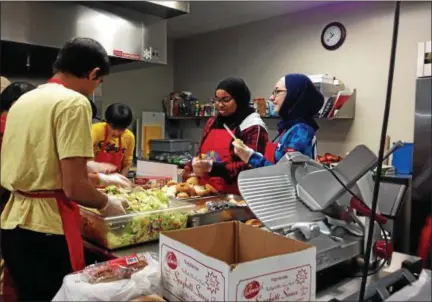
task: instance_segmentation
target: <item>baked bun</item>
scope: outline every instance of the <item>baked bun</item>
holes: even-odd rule
[[[177,193],[189,193],[189,185],[186,183],[180,183],[176,185],[176,189]]]
[[[197,177],[191,177],[187,179],[186,183],[192,186],[194,186],[199,185],[199,181]]]
[[[218,192],[214,187],[208,184],[206,184],[205,187],[207,191],[209,191],[210,194],[217,194]]]
[[[167,184],[167,187],[171,187],[172,186],[177,185],[177,182],[173,181],[169,181]]]
[[[208,195],[209,191],[203,186],[197,186],[199,185],[195,186],[194,185],[194,189],[197,195],[199,196],[203,196]]]
[[[179,193],[178,193],[176,197],[180,199],[185,199],[191,197],[187,194],[189,193],[181,192]]]
[[[189,191],[189,195],[192,197],[197,196],[197,194],[194,187],[192,186],[190,186]]]
[[[248,225],[255,227],[261,227],[262,225],[261,221],[257,219],[251,219],[247,221],[246,220],[245,224]]]

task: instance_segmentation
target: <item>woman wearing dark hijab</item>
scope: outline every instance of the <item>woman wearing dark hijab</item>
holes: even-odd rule
[[[319,127],[315,122],[314,117],[319,111],[323,105],[324,99],[322,95],[316,88],[310,79],[306,76],[302,74],[288,74],[280,79],[277,83],[270,99],[274,106],[274,110],[282,119],[278,125],[278,134],[272,143],[267,144],[264,156],[261,154],[247,147],[240,144],[235,144],[235,153],[245,162],[255,168],[272,165],[276,163],[288,152],[292,152],[296,151],[315,159],[315,134]]]
[[[202,185],[209,184],[219,192],[237,194],[239,193],[237,185],[237,177],[240,172],[246,169],[250,168],[248,164],[241,161],[234,153],[232,144],[233,140],[229,133],[224,129],[224,124],[228,126],[232,132],[248,146],[252,150],[259,152],[264,152],[268,137],[266,125],[258,114],[249,105],[251,95],[248,87],[242,79],[233,77],[226,79],[219,83],[216,89],[213,101],[218,112],[216,117],[209,119],[204,129],[198,154],[205,154],[207,159],[195,158],[193,162],[185,169],[191,171],[191,167],[197,177],[198,176]]]

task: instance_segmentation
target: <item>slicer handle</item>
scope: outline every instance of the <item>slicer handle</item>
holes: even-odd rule
[[[351,208],[355,209],[356,210],[362,214],[368,217],[372,216],[371,215],[371,210],[364,205],[361,201],[356,198],[352,198],[350,202]],[[387,222],[387,218],[377,213],[376,216],[376,221],[381,224],[386,224]]]

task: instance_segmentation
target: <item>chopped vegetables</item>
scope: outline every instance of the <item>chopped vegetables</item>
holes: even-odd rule
[[[126,200],[125,207],[127,214],[137,214],[136,216],[123,218],[119,217],[112,220],[92,215],[84,211],[81,212],[82,226],[83,236],[109,249],[114,249],[144,242],[158,239],[160,231],[166,231],[185,228],[187,224],[188,216],[193,213],[194,206],[176,208],[176,205],[171,205],[166,193],[160,190],[145,190],[137,186],[132,190],[121,189],[114,186],[109,186],[104,189],[105,194],[122,197]],[[89,210],[96,213],[98,210]]]

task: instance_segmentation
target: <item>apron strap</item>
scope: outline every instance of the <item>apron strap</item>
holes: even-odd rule
[[[50,79],[46,82],[49,83],[55,83],[63,86],[66,87],[64,82],[60,80],[53,78]]]
[[[30,192],[14,191],[28,198],[55,198],[62,223],[63,230],[67,245],[72,269],[75,272],[84,269],[85,265],[84,246],[81,235],[80,226],[81,221],[79,208],[77,204],[66,197],[66,196],[62,190],[55,190],[51,191],[36,191]]]

